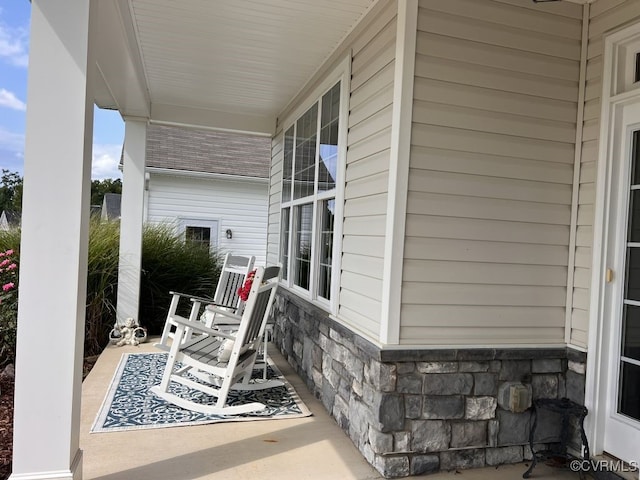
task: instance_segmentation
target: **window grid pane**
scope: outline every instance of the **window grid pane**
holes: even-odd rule
[[[338,83],[328,92],[322,98],[322,111],[320,141],[320,154],[318,188],[319,191],[326,191],[335,188],[335,182],[337,171],[338,145],[339,121],[340,91],[340,83]]]
[[[185,238],[188,243],[199,244],[208,248],[210,247],[211,233],[211,229],[207,227],[187,226],[185,229]]]
[[[640,420],[640,402],[637,401],[640,396],[640,367],[631,363],[621,362],[620,386],[618,411],[622,414],[632,418],[636,420]]]
[[[281,248],[282,270],[282,279],[287,281],[288,277],[289,257],[289,240],[290,228],[289,224],[290,216],[290,208],[286,208],[282,210],[281,227]]]
[[[287,202],[291,200],[291,188],[292,180],[293,158],[294,132],[293,125],[285,134],[284,143],[283,175],[282,196],[282,201]]]
[[[295,225],[295,240],[293,256],[294,254],[294,284],[306,290],[309,290],[311,259],[311,248],[313,217],[313,203],[297,206],[295,209],[296,220]]]
[[[319,249],[320,249],[318,281],[318,296],[331,301],[331,281],[333,250],[333,237],[335,218],[335,199],[323,200],[319,205],[321,220]]]
[[[317,135],[317,124],[318,104],[316,103],[297,121],[296,128],[295,172],[294,175],[294,199],[304,198],[313,195],[314,191]]]
[[[640,360],[640,308],[626,303],[623,311],[621,337],[620,354],[624,358],[620,358],[620,371],[618,381],[618,412],[640,421],[640,404],[638,400],[640,393],[640,368],[628,360]],[[640,191],[634,188],[640,184],[640,131],[634,131],[631,161],[631,184],[629,188],[629,200],[626,254],[624,286],[624,300],[636,301],[640,300],[640,249],[637,245],[640,227],[640,206],[637,195]]]

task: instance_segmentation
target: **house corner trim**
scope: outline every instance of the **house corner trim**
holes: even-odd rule
[[[400,344],[400,334],[401,291],[404,253],[404,241],[406,220],[407,198],[410,156],[416,47],[418,7],[418,0],[398,0],[393,104],[389,176],[386,223],[380,340],[382,344]]]

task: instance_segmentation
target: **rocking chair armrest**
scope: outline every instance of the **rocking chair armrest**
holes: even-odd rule
[[[207,303],[209,306],[222,307],[230,310],[227,312],[231,312],[236,311],[237,307],[220,304],[215,302],[215,300],[211,298],[206,297],[202,297],[191,295],[189,299],[193,302]]]
[[[200,297],[195,296],[192,294],[183,293],[174,291],[170,291],[169,293],[174,296],[176,295],[181,297],[193,299],[197,299],[198,301],[202,301],[211,302],[214,300],[210,298]]]
[[[170,295],[177,295],[181,297],[188,298],[193,302],[208,303],[206,304],[213,305],[219,307],[223,307],[229,309],[230,312],[235,311],[238,307],[229,306],[216,303],[214,299],[209,297],[195,296],[197,295],[183,293],[174,291],[169,291]]]
[[[206,326],[198,321],[194,322],[179,316],[176,316],[171,319],[176,323],[191,329],[197,332],[204,333],[208,335],[226,338],[235,339],[235,335],[212,328]]]
[[[205,310],[218,314],[222,316],[231,318],[235,320],[240,321],[242,316],[234,312],[220,308],[218,304],[210,304],[205,307]]]

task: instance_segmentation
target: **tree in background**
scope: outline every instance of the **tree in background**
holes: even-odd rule
[[[21,212],[23,181],[22,177],[16,172],[12,172],[6,169],[2,169],[2,174],[0,178],[0,212],[5,211],[15,212],[17,213]]]
[[[107,193],[113,193],[122,194],[122,183],[120,179],[104,179],[102,180],[93,180],[91,184],[91,205],[102,205],[104,195]]]
[[[5,211],[20,213],[21,209],[23,186],[23,179],[18,172],[12,172],[6,169],[2,169],[2,173],[0,177],[0,212]],[[105,193],[116,193],[121,194],[122,190],[122,181],[119,179],[105,179],[101,180],[93,180],[91,184],[91,205],[102,205],[103,199]]]

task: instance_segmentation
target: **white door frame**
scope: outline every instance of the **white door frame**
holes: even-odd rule
[[[614,249],[616,215],[610,214],[619,202],[618,191],[611,190],[621,169],[614,168],[621,155],[628,153],[615,140],[620,138],[623,110],[636,102],[640,105],[640,82],[634,83],[633,74],[635,70],[635,54],[640,43],[640,21],[605,35],[604,39],[603,66],[600,127],[595,208],[588,350],[585,395],[585,403],[591,414],[587,417],[586,428],[592,452],[598,454],[604,452],[605,422],[607,418],[608,391],[607,387],[612,374],[609,368],[608,356],[614,346],[617,333],[605,328],[604,319],[610,312],[606,301],[612,284],[607,284],[607,270],[612,265]],[[614,272],[614,276],[622,280],[624,272]],[[627,135],[625,126],[621,137],[625,139]]]

